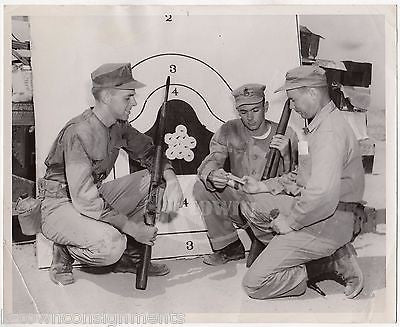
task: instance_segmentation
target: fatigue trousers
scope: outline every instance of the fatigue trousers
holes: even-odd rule
[[[232,243],[238,240],[238,234],[234,223],[237,227],[245,229],[249,226],[257,238],[267,245],[273,237],[271,231],[258,229],[254,224],[245,220],[239,214],[239,203],[247,201],[253,201],[252,196],[246,196],[234,189],[227,186],[221,191],[211,191],[206,188],[202,181],[197,180],[193,189],[193,196],[199,207],[205,224],[207,229],[207,234],[214,251],[219,250]]]
[[[339,248],[351,241],[353,230],[353,213],[336,210],[334,214],[319,222],[284,235],[276,235],[254,262],[245,275],[242,283],[246,292],[250,297],[258,299],[266,299],[290,296],[297,296],[303,294],[306,290],[307,275],[305,263],[331,255]],[[266,194],[257,194],[254,198],[257,209],[269,212],[272,208],[277,208],[286,216],[295,198],[283,195],[276,197]]]
[[[118,261],[126,248],[127,237],[120,232],[121,222],[126,220],[125,216],[137,222],[143,222],[143,215],[145,207],[145,199],[147,195],[150,181],[150,175],[147,170],[143,170],[105,183],[99,188],[99,192],[106,202],[112,206],[118,213],[106,213],[98,220],[81,215],[74,207],[69,197],[56,198],[50,197],[45,197],[42,202],[42,232],[45,237],[59,244],[66,245],[72,257],[82,263],[94,266],[103,266],[112,264]]]

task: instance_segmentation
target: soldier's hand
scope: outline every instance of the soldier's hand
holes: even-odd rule
[[[289,139],[286,135],[277,134],[275,135],[274,135],[271,141],[270,146],[271,148],[275,148],[278,149],[282,157],[285,158],[289,157],[290,153],[289,154],[290,150]]]
[[[287,220],[285,215],[279,214],[279,216],[270,223],[270,227],[278,234],[282,234],[281,235],[289,233],[294,231],[289,225],[288,221]]]
[[[166,187],[163,196],[162,206],[161,211],[165,213],[168,213],[177,211],[183,204],[183,193],[180,185],[178,180],[176,179],[177,178],[166,181]]]
[[[242,180],[246,182],[245,183],[240,189],[246,193],[252,194],[259,193],[265,191],[264,183],[255,179],[254,177],[248,176],[243,176]]]
[[[154,242],[157,236],[158,229],[154,226],[149,226],[143,223],[137,223],[128,220],[122,229],[123,232],[133,237],[137,242],[149,245],[154,245]]]
[[[226,187],[228,180],[228,174],[224,169],[220,168],[211,172],[208,176],[208,180],[211,182],[214,187],[218,189],[222,189]]]
[[[263,181],[258,181],[252,177],[250,176],[244,176],[242,179],[246,182],[241,188],[244,192],[252,194],[259,193],[270,193],[274,195],[281,193],[284,189],[283,185],[275,178],[271,178],[267,180]]]

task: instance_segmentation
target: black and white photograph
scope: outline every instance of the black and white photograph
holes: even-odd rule
[[[103,324],[111,326],[126,324],[252,323],[394,323],[396,319],[397,220],[396,193],[397,46],[396,39],[397,10],[395,5],[200,5],[4,5],[3,34],[3,301],[0,320],[5,324],[37,323],[54,324]]]

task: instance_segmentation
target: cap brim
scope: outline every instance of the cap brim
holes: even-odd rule
[[[136,80],[133,80],[129,82],[118,86],[114,86],[113,88],[123,90],[129,90],[141,88],[146,86],[146,85]]]
[[[283,85],[274,91],[274,93],[277,93],[281,91],[286,90],[285,84]]]
[[[236,101],[236,108],[238,108],[244,105],[254,105],[262,102],[263,100],[263,98],[260,98],[262,99],[251,101]]]
[[[322,82],[316,82],[315,84],[309,83],[300,84],[294,85],[287,85],[285,84],[283,85],[279,88],[274,91],[274,93],[280,92],[281,91],[285,91],[297,89],[304,87],[311,87],[309,88],[316,87],[314,88],[321,87],[326,87],[329,85],[324,81]]]

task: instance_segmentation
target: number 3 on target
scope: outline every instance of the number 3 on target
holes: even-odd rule
[[[187,250],[193,250],[194,246],[193,241],[188,241],[187,240],[186,245]]]
[[[177,69],[177,66],[175,64],[171,64],[169,67],[170,74],[171,73],[176,73]]]

